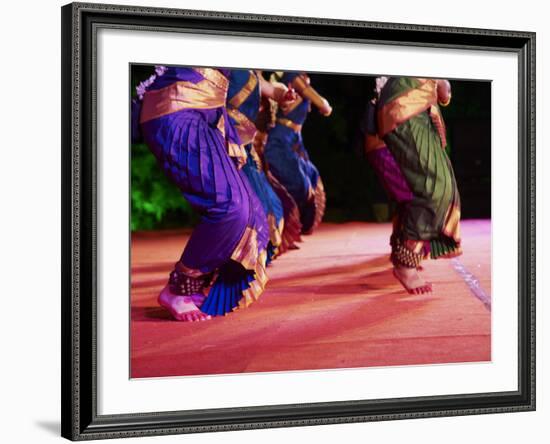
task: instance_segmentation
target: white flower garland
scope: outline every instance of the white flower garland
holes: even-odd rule
[[[157,65],[155,67],[155,74],[152,75],[147,79],[141,82],[136,88],[136,92],[139,99],[142,100],[144,95],[148,88],[156,79],[156,78],[162,76],[167,70],[167,66]]]
[[[375,81],[376,83],[375,89],[374,89],[379,99],[381,91],[387,82],[389,78],[390,77],[384,76],[380,76],[382,77],[377,77]]]

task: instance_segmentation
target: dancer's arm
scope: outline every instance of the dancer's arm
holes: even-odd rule
[[[272,83],[264,79],[261,71],[257,71],[258,78],[260,83],[260,91],[262,96],[269,98],[274,100],[281,105],[284,105],[285,103],[293,101],[295,98],[295,94],[294,90],[289,88],[283,84],[278,82],[274,82]]]
[[[451,92],[451,86],[449,81],[445,79],[437,79],[437,87],[438,103],[442,106],[446,106],[450,103],[452,95]]]
[[[318,108],[320,113],[325,116],[329,116],[332,112],[332,108],[327,100],[323,97],[311,86],[307,77],[300,75],[292,79],[291,85],[301,96],[309,100]]]

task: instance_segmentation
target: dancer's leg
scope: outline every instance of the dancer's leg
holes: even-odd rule
[[[180,321],[205,321],[212,317],[200,311],[200,307],[204,301],[205,297],[203,292],[209,281],[209,276],[204,275],[199,277],[193,277],[185,274],[182,270],[182,264],[178,262],[172,272],[168,283],[159,294],[158,299],[158,303],[169,311],[173,318]]]
[[[418,243],[413,241],[403,241],[394,234],[391,239],[392,249],[391,260],[394,266],[393,273],[396,278],[410,294],[420,294],[432,291],[432,285],[424,280],[419,273],[419,269],[423,256],[422,252],[414,250]]]

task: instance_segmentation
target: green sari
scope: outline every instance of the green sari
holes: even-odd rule
[[[381,91],[377,109],[378,134],[393,156],[411,192],[411,199],[401,204],[394,226],[393,239],[398,239],[414,252],[433,258],[455,256],[461,253],[460,244],[460,199],[453,170],[448,156],[444,149],[446,145],[445,126],[438,106],[437,93],[437,84],[435,80],[403,77],[390,77]]]

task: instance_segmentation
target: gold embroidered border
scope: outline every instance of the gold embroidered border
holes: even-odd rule
[[[274,247],[278,247],[281,243],[282,238],[281,237],[282,229],[279,223],[278,225],[275,218],[274,214],[267,214],[267,222],[269,227],[270,235],[270,242]]]
[[[258,80],[255,73],[249,70],[249,78],[247,82],[239,92],[229,99],[228,103],[235,108],[239,108],[241,106],[254,90],[258,84]]]
[[[282,118],[278,118],[276,122],[291,129],[295,132],[298,133],[302,130],[302,125],[297,124],[290,120],[291,119]]]
[[[315,191],[315,213],[314,222],[311,229],[316,229],[321,223],[325,213],[326,205],[326,195],[323,183],[319,176]]]
[[[244,114],[238,110],[233,108],[228,108],[227,111],[228,114],[236,123],[235,127],[243,145],[246,145],[252,142],[255,134],[257,130],[255,124]]]
[[[241,264],[245,269],[254,270],[258,256],[257,231],[250,227],[246,227],[245,231],[233,252],[231,259]]]
[[[227,90],[220,88],[215,84],[207,80],[203,80],[197,83],[186,81],[176,82],[161,89],[148,91],[144,94],[140,118],[140,122],[144,122],[185,109],[212,109],[224,106]]]
[[[257,237],[257,232],[252,227],[247,227],[232,255],[231,259],[241,264],[245,269],[254,271],[254,280],[250,283],[250,287],[242,292],[243,296],[239,302],[238,308],[246,308],[252,303],[259,299],[265,288],[268,278],[265,269],[267,254],[265,250],[258,252]]]
[[[255,162],[256,166],[259,171],[263,171],[263,167],[262,160],[258,154],[255,147],[253,145],[250,150],[250,155],[254,162]]]
[[[258,254],[258,257],[254,271],[255,280],[250,283],[250,287],[242,292],[243,296],[239,302],[239,304],[235,309],[241,309],[247,307],[259,299],[264,290],[267,283],[268,279],[265,269],[267,254],[265,249]]]
[[[192,68],[197,72],[203,76],[206,79],[214,84],[221,89],[225,90],[227,92],[229,84],[228,78],[217,69],[209,68]]]
[[[450,237],[458,243],[460,242],[461,235],[460,228],[460,221],[461,211],[459,205],[454,204],[449,207],[445,220],[445,223],[442,231],[445,235]]]
[[[238,169],[242,168],[246,162],[247,158],[247,154],[245,148],[241,145],[231,142],[227,142],[227,151],[229,156],[235,160]]]
[[[225,119],[223,114],[222,114],[219,119],[217,124],[216,127],[221,133],[224,138],[225,138]]]
[[[410,90],[383,106],[378,113],[378,125],[380,137],[383,137],[405,121],[426,110],[431,106],[437,103],[437,96],[436,81],[432,79],[420,79],[421,85],[414,89]]]

